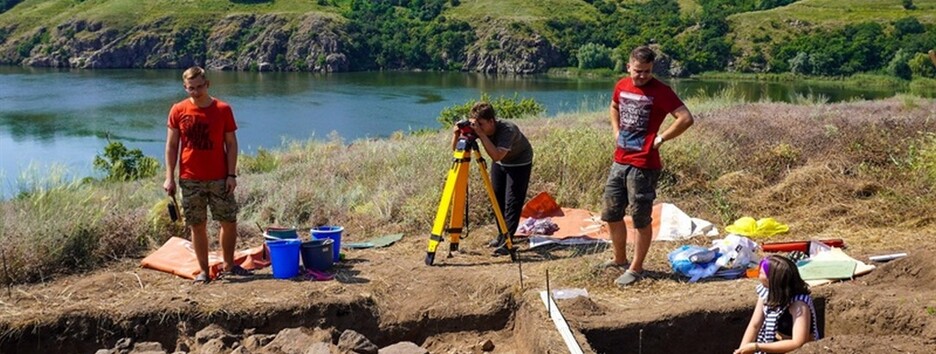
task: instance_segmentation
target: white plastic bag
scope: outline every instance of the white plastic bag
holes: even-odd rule
[[[723,239],[713,240],[713,248],[717,248],[720,256],[715,262],[722,268],[746,268],[752,263],[759,261],[756,251],[760,247],[757,243],[746,237],[733,234],[729,234]]]

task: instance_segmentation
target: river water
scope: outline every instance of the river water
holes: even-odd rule
[[[406,72],[370,72],[329,74],[297,73],[209,72],[210,94],[231,104],[239,126],[238,135],[241,151],[250,154],[261,148],[279,148],[285,141],[325,139],[334,132],[346,140],[385,137],[394,132],[441,127],[435,119],[443,108],[478,98],[483,91],[493,96],[533,98],[546,106],[548,117],[562,113],[604,110],[608,103],[614,79],[555,78],[544,76],[503,77],[471,73]],[[162,161],[168,109],[172,104],[187,97],[181,86],[181,70],[70,70],[12,67],[0,67],[0,196],[11,196],[24,186],[23,179],[47,174],[53,166],[69,177],[97,176],[91,165],[94,156],[102,152],[110,138]],[[795,94],[825,95],[831,101],[884,98],[894,95],[893,90],[849,88],[838,86],[811,87],[807,85],[783,83],[678,80],[671,83],[682,98],[714,93],[732,84],[753,101],[766,96],[775,101],[783,101]]]

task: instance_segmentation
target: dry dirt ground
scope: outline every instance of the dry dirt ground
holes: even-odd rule
[[[327,351],[338,352],[338,337],[344,330],[353,329],[381,348],[403,341],[412,342],[433,353],[481,353],[485,348],[494,353],[568,353],[539,296],[549,280],[551,289],[586,287],[590,296],[557,301],[585,353],[729,353],[737,346],[755,303],[754,279],[708,281],[692,284],[672,274],[664,258],[678,243],[654,243],[648,263],[649,277],[626,290],[610,286],[617,273],[593,267],[611,256],[606,247],[560,248],[531,251],[521,244],[520,265],[504,257],[492,257],[483,245],[490,230],[480,229],[462,243],[462,253],[446,259],[447,242],[442,244],[434,267],[423,263],[427,235],[407,234],[403,240],[387,248],[347,251],[347,259],[336,268],[334,281],[273,280],[268,267],[252,277],[231,278],[200,286],[171,275],[138,267],[136,262],[121,263],[89,274],[0,290],[0,353],[88,353],[118,347],[118,341],[157,342],[165,352],[290,352],[262,345],[287,328],[316,330]],[[860,243],[846,252],[858,259],[894,251],[908,251],[911,256],[885,264],[864,277],[814,288],[824,338],[801,349],[798,353],[936,353],[936,250],[933,227],[910,230],[870,230],[839,235],[848,243],[853,238],[886,237],[886,243]],[[212,323],[231,334],[224,347],[209,349],[195,334]],[[250,235],[241,244],[247,246],[260,241],[258,235]],[[362,240],[353,234],[346,234],[345,240]],[[710,240],[690,240],[703,245]]]

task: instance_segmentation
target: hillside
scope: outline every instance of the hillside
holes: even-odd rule
[[[161,0],[23,0],[0,14],[0,64],[76,68],[180,68],[198,64],[212,69],[266,71],[449,70],[518,74],[541,73],[554,66],[622,70],[626,55],[634,46],[655,42],[666,60],[659,72],[677,77],[709,71],[788,72],[828,76],[841,76],[884,70],[900,48],[905,52],[897,64],[906,65],[936,45],[936,0],[916,0],[908,11],[901,0],[858,0],[845,3],[833,0],[428,0],[417,1],[297,0],[181,1]],[[867,55],[859,48],[841,48],[816,38],[840,38],[844,42],[859,43],[853,33],[874,39],[876,55]],[[816,57],[808,68],[788,64],[799,52]],[[918,67],[901,78],[935,77],[936,71]]]
[[[911,15],[924,24],[936,24],[936,0],[916,0],[912,2],[917,9],[911,10],[903,9],[901,0],[851,0],[846,2],[835,0],[800,0],[789,5],[764,11],[758,11],[735,14],[728,18],[731,28],[731,38],[736,47],[748,52],[755,43],[781,43],[801,35],[810,33],[820,29],[839,29],[851,24],[866,22],[874,22],[888,24]]]

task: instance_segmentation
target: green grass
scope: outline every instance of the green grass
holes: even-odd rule
[[[690,15],[701,12],[701,6],[697,0],[677,0],[679,5],[681,14],[686,15]]]
[[[596,9],[583,1],[563,0],[540,0],[536,1],[524,0],[461,0],[460,5],[446,11],[444,15],[474,23],[480,21],[487,17],[497,20],[505,20],[530,23],[543,21],[551,18],[570,17],[582,20],[594,20],[598,15]]]
[[[876,87],[903,90],[915,82],[918,87],[918,91],[913,93],[920,95],[924,95],[928,92],[936,91],[936,86],[931,86],[928,78],[919,78],[909,82],[891,75],[862,73],[846,77],[835,77],[807,76],[790,73],[749,73],[727,72],[706,72],[692,77],[696,79],[709,80],[761,81],[780,82],[794,82],[807,83],[814,85],[846,86],[857,87]]]
[[[170,16],[176,24],[186,25],[213,22],[228,15],[238,13],[254,13],[259,14],[274,13],[299,15],[310,12],[336,13],[337,9],[333,7],[324,7],[317,5],[315,1],[297,0],[280,0],[254,3],[223,0],[200,0],[196,1],[182,0],[88,0],[84,1],[66,0],[26,0],[0,16],[0,27],[23,23],[54,28],[59,24],[75,19],[83,19],[91,21],[99,21],[111,27],[120,28],[129,28],[136,25],[147,23]],[[11,38],[19,35],[35,27],[20,26]]]

